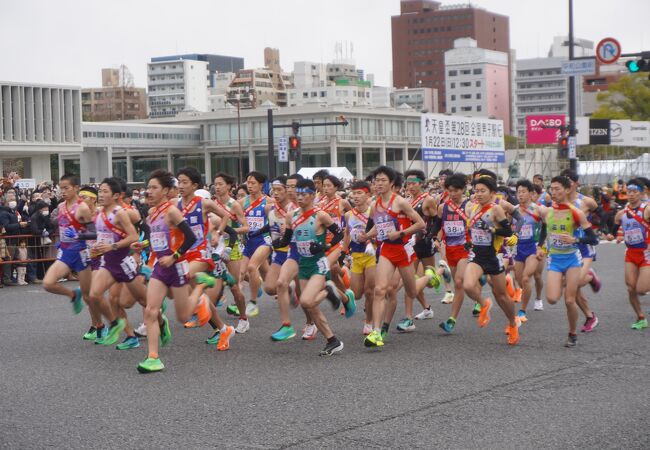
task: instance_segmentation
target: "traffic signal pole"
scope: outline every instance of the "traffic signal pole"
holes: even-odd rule
[[[575,77],[570,75],[569,80],[569,141],[576,139],[576,106]],[[569,60],[574,60],[574,41],[573,18],[573,0],[569,0],[569,34],[568,38],[569,50]],[[571,154],[569,159],[570,169],[577,172],[577,149],[575,154]]]

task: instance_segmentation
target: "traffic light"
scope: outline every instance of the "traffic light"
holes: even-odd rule
[[[291,161],[295,161],[300,159],[301,155],[301,138],[298,136],[290,136],[288,141],[289,145],[289,156]]]
[[[564,159],[568,158],[568,132],[564,130],[561,130],[560,133],[558,141],[558,158],[560,158]]]
[[[300,123],[296,121],[292,121],[291,128],[292,126],[293,134],[297,136],[299,133],[300,127]]]
[[[626,62],[626,66],[629,72],[632,73],[650,71],[650,62],[643,59],[637,60],[631,60]]]

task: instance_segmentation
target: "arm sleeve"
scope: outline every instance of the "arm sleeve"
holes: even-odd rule
[[[513,234],[510,222],[506,219],[502,219],[499,223],[500,228],[495,229],[495,234],[501,236],[505,237],[509,237]]]
[[[182,244],[177,251],[179,254],[183,254],[193,246],[196,241],[196,237],[192,231],[188,223],[184,219],[176,226],[184,233],[184,239]]]
[[[293,229],[289,228],[286,228],[284,233],[282,237],[278,240],[277,245],[274,245],[275,248],[280,248],[288,246],[290,244],[292,236],[293,236]]]
[[[249,233],[248,236],[251,238],[259,236],[266,233],[270,232],[270,226],[268,223],[265,225],[260,229]]]
[[[344,235],[343,231],[342,231],[336,223],[332,223],[327,229],[333,234],[333,237],[331,241],[330,246],[334,246],[340,242],[343,239]]]
[[[521,222],[522,218],[521,214],[518,207],[516,208],[515,208],[511,215],[514,221]]]
[[[614,223],[612,229],[611,233],[615,238],[617,234],[619,229],[620,229],[621,225],[620,223]]]
[[[541,226],[538,243],[539,246],[544,246],[544,245],[547,235],[546,223],[542,223]]]
[[[590,245],[594,245],[598,244],[598,238],[591,227],[587,227],[589,228],[583,228],[583,229],[585,236],[578,239],[578,243]]]
[[[370,231],[374,226],[374,220],[371,218],[369,218],[366,226],[365,231],[366,233]]]
[[[233,248],[236,242],[238,237],[236,232],[232,227],[228,226],[224,229],[225,234],[226,233],[227,233],[229,238],[227,246],[231,248]]]
[[[442,220],[440,217],[436,216],[431,220],[431,225],[429,229],[427,234],[432,238],[435,239],[440,231],[442,227]]]
[[[94,222],[90,222],[85,224],[86,230],[79,233],[78,234],[78,240],[96,240],[97,238],[97,234]]]

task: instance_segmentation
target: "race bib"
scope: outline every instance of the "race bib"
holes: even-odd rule
[[[215,262],[215,268],[213,272],[216,277],[222,277],[227,273],[227,269],[226,264],[221,260],[219,260]]]
[[[563,242],[560,238],[560,235],[555,234],[551,234],[549,238],[551,247],[558,249],[567,249],[573,247],[573,244]]]
[[[135,277],[137,273],[137,265],[135,261],[132,256],[126,256],[128,257],[124,258],[120,264],[120,266],[123,271],[127,276],[131,277]]]
[[[81,250],[80,251],[80,258],[82,262],[83,265],[87,265],[89,260],[90,260],[90,254],[88,249],[86,248]]]
[[[330,269],[329,263],[326,257],[321,257],[317,262],[317,266],[319,274],[325,275]]]
[[[74,228],[72,227],[65,227],[61,226],[60,228],[59,226],[59,232],[60,242],[69,243],[77,242],[74,238],[67,237],[65,234],[66,229],[69,228]]]
[[[99,231],[97,233],[97,238],[96,242],[100,244],[108,244],[110,245],[114,243],[113,232]]]
[[[465,225],[463,221],[459,220],[455,221],[444,221],[444,232],[446,236],[451,237],[462,237],[465,233]]]
[[[150,236],[150,241],[152,248],[155,252],[160,252],[169,249],[169,245],[166,232],[153,232]]]
[[[626,244],[631,245],[637,245],[643,243],[645,240],[641,229],[637,228],[632,228],[624,231],[624,239]]]
[[[395,224],[391,221],[376,223],[377,235],[377,239],[380,241],[384,241],[389,239],[388,237],[389,233],[396,231]]]
[[[253,232],[262,229],[264,225],[264,217],[246,217],[247,223],[249,227],[249,232]]]
[[[488,246],[492,245],[492,234],[490,230],[485,230],[473,228],[471,230],[471,237],[473,245],[482,246]]]
[[[298,241],[296,243],[299,255],[309,257],[314,256],[311,254],[310,247],[311,241]]]
[[[204,237],[203,230],[203,225],[200,224],[196,225],[190,226],[195,236],[199,242],[203,241]]]
[[[521,228],[519,232],[519,239],[525,240],[529,240],[533,238],[533,226],[530,224],[524,224]]]

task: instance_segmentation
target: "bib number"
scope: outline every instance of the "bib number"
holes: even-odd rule
[[[314,256],[311,254],[310,247],[311,241],[298,241],[296,243],[299,255],[302,256],[309,257]]]
[[[465,233],[465,225],[463,221],[457,220],[459,221],[445,221],[444,226],[444,230],[445,234],[449,237],[462,237]]]
[[[169,245],[166,232],[153,232],[150,237],[152,248],[155,252],[160,252],[169,249]]]
[[[114,243],[113,234],[112,232],[97,232],[97,238],[96,242],[99,244],[107,244],[111,245]]]
[[[198,224],[200,225],[195,225],[191,226],[191,228],[197,240],[197,243],[200,243],[204,238],[203,229],[203,225]]]
[[[529,240],[533,238],[533,228],[531,224],[524,224],[521,228],[519,234],[519,238],[523,240]]]
[[[631,245],[637,245],[644,242],[644,237],[641,229],[637,228],[632,228],[624,231],[624,239],[626,244]]]
[[[264,218],[262,217],[246,217],[247,223],[249,227],[249,232],[253,232],[262,229],[264,225]]]
[[[385,241],[389,239],[388,237],[389,233],[396,231],[395,225],[391,220],[386,222],[381,222],[376,224],[377,233],[377,239],[380,241]]]
[[[492,234],[489,230],[485,230],[473,228],[472,227],[471,232],[472,244],[479,246],[490,246],[492,243]]]
[[[124,258],[120,264],[120,266],[123,271],[127,276],[131,277],[135,277],[137,273],[137,265],[135,261],[132,256],[126,256],[128,257]]]

